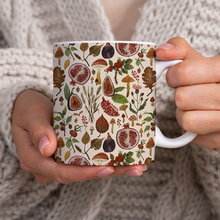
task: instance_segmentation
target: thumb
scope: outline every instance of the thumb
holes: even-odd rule
[[[199,58],[204,57],[200,53],[192,48],[186,40],[180,37],[173,37],[175,38],[171,38],[167,43],[163,44],[156,48],[156,57],[161,60],[175,60],[180,59],[182,60],[195,58]]]
[[[30,130],[29,130],[31,138],[31,139],[34,144],[39,150],[43,156],[48,157],[52,155],[55,152],[57,144],[56,134],[55,133],[52,126],[44,120],[44,117],[43,117],[35,123],[30,126]]]
[[[15,109],[14,111],[18,112],[16,116],[19,126],[21,127],[29,133],[31,141],[35,146],[40,151],[43,156],[48,157],[52,155],[56,151],[57,140],[55,132],[52,126],[53,118],[53,105],[50,99],[38,92],[31,90],[27,90],[19,95],[16,101],[15,105]]]

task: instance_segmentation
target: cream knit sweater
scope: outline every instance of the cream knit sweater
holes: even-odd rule
[[[52,44],[57,41],[76,40],[114,40],[109,23],[102,6],[98,0],[18,0],[14,1],[0,0],[0,28],[5,40],[0,40],[1,47],[7,44],[10,48],[0,50],[0,160],[0,220],[7,220],[20,219],[47,220],[51,219],[98,220],[207,220],[220,219],[220,152],[192,144],[176,150],[156,149],[156,162],[148,165],[148,170],[140,177],[132,177],[124,176],[100,179],[63,185],[53,182],[42,184],[36,181],[33,175],[25,172],[20,167],[17,152],[11,134],[11,114],[14,101],[20,92],[26,89],[34,89],[52,98]],[[180,36],[186,39],[194,49],[199,50],[204,56],[214,56],[220,54],[220,0],[147,0],[141,11],[141,16],[132,39],[139,41],[154,41],[159,45],[174,36]],[[166,84],[164,76],[157,82],[157,117],[159,126],[166,136],[177,136],[181,131],[175,120],[175,106],[173,98],[173,92]]]

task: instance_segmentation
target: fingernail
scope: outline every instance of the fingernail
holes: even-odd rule
[[[124,172],[124,174],[128,176],[139,176],[143,174],[141,173],[139,173],[138,170],[134,169],[131,169]]]
[[[47,137],[45,136],[43,136],[39,142],[39,149],[42,155],[43,155],[43,151],[46,146],[50,143]]]
[[[168,43],[164,43],[166,44],[163,44],[156,48],[156,50],[159,50],[160,49],[168,51],[173,49],[174,47],[174,45]]]
[[[143,164],[145,165],[142,165],[143,171],[146,171],[147,169],[147,164]]]
[[[109,175],[114,172],[114,169],[113,169],[109,167],[107,168],[106,168],[96,173],[96,176],[100,178],[101,177],[105,177]]]

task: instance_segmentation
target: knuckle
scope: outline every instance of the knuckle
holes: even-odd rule
[[[71,182],[67,179],[68,178],[62,177],[55,172],[54,171],[51,175],[51,178],[56,181],[62,184],[67,184]]]
[[[24,162],[20,161],[20,165],[21,169],[25,171],[25,172],[32,173],[32,171]]]
[[[197,130],[197,126],[194,119],[195,118],[194,116],[194,112],[190,111],[191,112],[185,112],[183,115],[183,121],[182,119],[183,128],[187,131],[195,133],[198,133],[196,132]]]
[[[187,102],[186,96],[185,98],[186,94],[184,88],[180,87],[179,87],[175,89],[174,97],[175,95],[175,101],[177,108],[184,110],[185,110],[185,109],[187,105],[186,101]]]
[[[169,40],[172,40],[178,41],[179,44],[187,44],[188,46],[188,43],[184,38],[180,37],[174,37]]]
[[[176,79],[178,83],[178,85],[187,85],[188,83],[188,78],[189,80],[188,74],[191,73],[191,68],[189,64],[188,66],[186,62],[181,62],[183,63],[179,63],[176,76]]]

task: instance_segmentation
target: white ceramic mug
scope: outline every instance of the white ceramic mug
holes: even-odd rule
[[[196,134],[188,132],[177,138],[171,139],[165,137],[156,125],[155,90],[156,81],[161,75],[163,71],[173,65],[177,64],[181,60],[167,61],[160,61],[155,58],[155,43],[145,42],[99,41],[84,41],[82,42],[62,42],[54,44],[53,72],[54,92],[54,128],[57,134],[57,150],[54,157],[57,162],[75,165],[110,165],[114,166],[140,164],[148,163],[154,161],[155,153],[155,146],[170,148],[177,148],[185,145],[194,139]]]

